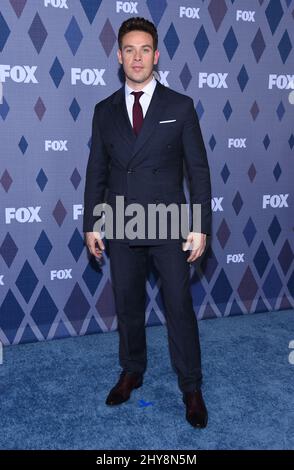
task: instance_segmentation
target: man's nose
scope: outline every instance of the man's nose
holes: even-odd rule
[[[140,61],[141,59],[141,53],[140,52],[136,52],[135,55],[135,61]]]

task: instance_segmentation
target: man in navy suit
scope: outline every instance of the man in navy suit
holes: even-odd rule
[[[145,315],[147,260],[150,255],[160,275],[165,305],[170,357],[186,407],[186,419],[194,427],[205,427],[209,418],[201,391],[202,375],[198,327],[190,291],[190,264],[203,254],[206,246],[206,238],[211,232],[211,187],[208,161],[199,123],[192,99],[161,85],[153,76],[153,66],[157,64],[159,57],[157,32],[155,26],[145,18],[130,18],[121,24],[118,36],[118,59],[124,70],[126,81],[123,87],[96,105],[93,118],[91,147],[86,175],[84,210],[84,229],[86,243],[91,254],[100,260],[105,249],[98,222],[102,220],[96,207],[106,201],[114,212],[114,234],[108,237],[111,275],[118,321],[119,341],[119,360],[122,370],[118,382],[111,390],[106,401],[106,405],[117,405],[129,400],[132,391],[142,385],[147,363],[145,328]],[[116,220],[118,196],[127,208],[139,203],[146,211],[151,204],[167,206],[174,203],[177,207],[186,202],[183,186],[183,165],[187,170],[190,194],[190,203],[200,208],[196,222],[186,236],[171,236],[172,222],[169,218],[164,238],[157,229],[151,237],[149,231],[150,219],[144,215],[145,229],[138,234],[128,236],[125,229],[130,221],[130,213],[125,212],[126,216],[122,223]]]

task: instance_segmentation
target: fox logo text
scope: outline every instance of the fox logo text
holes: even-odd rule
[[[262,204],[263,209],[266,209],[268,205],[269,206],[273,208],[281,208],[288,207],[287,199],[289,195],[290,194],[280,194],[278,195],[263,195],[263,206]]]
[[[223,199],[223,197],[213,197],[212,200],[212,211],[214,212],[219,211],[223,211],[222,203]]]
[[[244,253],[240,253],[236,254],[228,254],[227,257],[227,264],[232,263],[240,263],[244,262]]]
[[[226,81],[226,79],[228,75],[228,73],[211,73],[209,74],[204,72],[200,72],[199,75],[199,88],[203,88],[205,84],[210,88],[228,88]]]
[[[284,75],[270,74],[269,77],[268,89],[274,89],[272,88],[276,87],[279,89],[294,89],[294,75]]]
[[[247,11],[237,10],[236,13],[236,19],[237,21],[241,20],[245,22],[255,22],[255,17],[254,19],[255,11]]]
[[[117,1],[116,4],[116,11],[118,14],[121,10],[125,13],[132,14],[136,13],[137,15],[138,11],[137,8],[138,2],[129,2]]]
[[[24,223],[41,222],[41,219],[38,213],[40,212],[41,206],[37,206],[39,207],[24,207],[16,209],[17,208],[6,208],[5,211],[5,220],[6,224],[10,224],[14,218],[18,223]]]
[[[50,273],[50,278],[52,282],[55,279],[61,280],[68,279],[72,279],[72,274],[71,276],[72,267],[71,269],[57,270],[51,270]]]
[[[45,140],[45,151],[48,152],[49,150],[56,151],[68,151],[67,144],[68,141],[66,140],[58,140],[53,141],[49,140]]]
[[[44,6],[46,7],[51,6],[55,8],[63,8],[68,9],[67,0],[44,0]]]
[[[246,138],[229,138],[228,141],[228,148],[246,148]]]
[[[191,19],[196,19],[194,18],[200,19],[199,14],[199,12],[200,8],[181,6],[180,7],[180,11],[179,15],[181,19],[184,16]]]
[[[106,84],[102,77],[103,73],[104,75],[105,69],[86,69],[82,70],[81,68],[72,68],[71,71],[71,84],[76,86],[77,82],[77,81],[81,81],[84,85],[100,85],[105,86]]]
[[[25,66],[17,65],[12,67],[9,65],[0,65],[0,81],[5,82],[7,77],[17,83],[32,83],[36,84],[38,82],[35,76],[35,73],[37,69],[37,66],[31,66],[23,65]]]
[[[73,205],[73,220],[78,220],[79,217],[82,216],[84,211],[83,206],[82,204],[75,204],[77,205]]]
[[[167,80],[167,75],[171,72],[169,71],[154,71],[153,73],[155,78],[163,85],[167,87],[169,87],[169,84]]]

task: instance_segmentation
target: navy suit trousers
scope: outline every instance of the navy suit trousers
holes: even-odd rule
[[[197,319],[193,307],[190,289],[190,267],[187,261],[190,251],[183,252],[181,241],[175,241],[161,245],[139,246],[131,246],[127,244],[109,240],[109,251],[111,275],[118,321],[119,343],[119,362],[124,371],[139,373],[143,375],[147,366],[147,354],[145,328],[146,284],[148,269],[148,257],[151,256],[160,277],[165,309],[169,351],[172,366],[177,375],[179,388],[182,392],[195,390],[200,388],[202,382],[201,357]]]

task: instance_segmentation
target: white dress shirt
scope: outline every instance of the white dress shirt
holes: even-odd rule
[[[154,75],[152,79],[141,91],[145,92],[144,93],[140,98],[140,102],[142,109],[143,113],[143,117],[145,117],[147,111],[154,91],[157,83],[154,77]],[[134,90],[127,85],[127,83],[125,83],[125,95],[126,105],[130,122],[133,128],[133,119],[132,114],[133,106],[135,98],[131,93],[133,92],[131,91],[137,91],[139,90]]]

